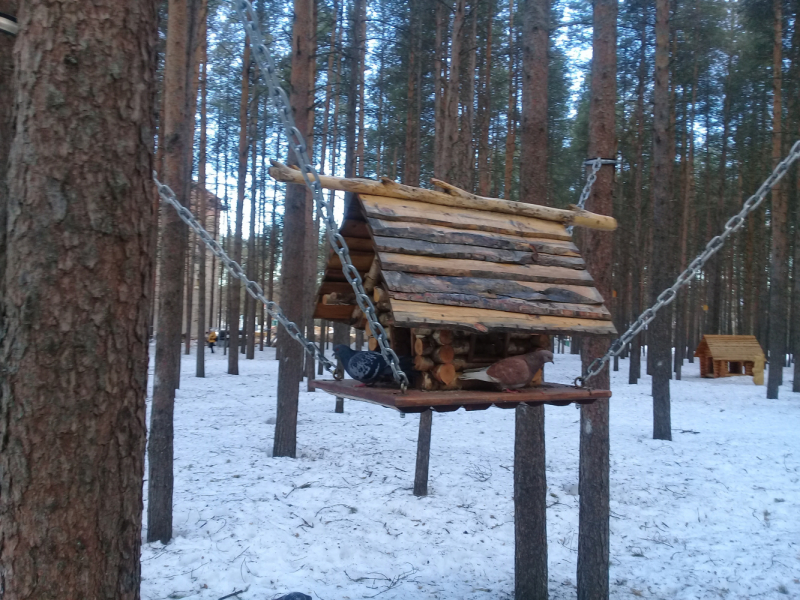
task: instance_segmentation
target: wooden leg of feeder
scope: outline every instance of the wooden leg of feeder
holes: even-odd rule
[[[547,540],[546,527],[546,495],[547,491],[545,461],[544,406],[519,404],[516,409],[514,464],[515,547],[515,599],[546,599],[548,595]]]
[[[428,409],[420,414],[420,420],[418,442],[414,485],[413,494],[420,497],[427,496],[428,490],[428,479],[431,435],[432,417],[432,409]]]
[[[344,412],[344,398],[342,397],[336,397],[335,409],[335,413],[340,413],[340,414]]]

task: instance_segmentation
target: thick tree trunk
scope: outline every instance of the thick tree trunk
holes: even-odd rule
[[[520,201],[549,205],[547,183],[548,146],[542,142],[548,140],[548,60],[550,13],[550,0],[527,0],[523,5],[523,21],[522,50],[523,54],[522,77],[521,145],[525,158],[520,163]]]
[[[466,0],[456,0],[451,40],[449,78],[447,82],[447,91],[446,114],[443,133],[444,143],[442,150],[442,165],[443,179],[448,182],[458,181],[458,162],[455,155],[455,151],[458,145],[459,133],[459,98],[461,62],[461,50],[463,38],[463,29],[465,18],[465,8]]]
[[[448,7],[444,2],[437,2],[435,11],[434,74],[434,109],[435,113],[434,168],[434,176],[442,180],[445,176],[444,168],[445,124],[447,116],[447,96],[446,75],[447,63],[446,36],[448,28],[449,18],[447,13]]]
[[[307,239],[307,205],[311,200],[305,186],[290,184],[287,188],[284,211],[284,238],[282,268],[282,297],[300,300],[283,304],[284,312],[289,320],[299,324],[303,323],[305,308],[305,287]],[[311,72],[313,58],[313,20],[314,0],[294,0],[294,20],[292,45],[291,106],[298,130],[304,134],[310,147],[312,122],[310,118],[313,99]],[[278,335],[281,353],[278,382],[278,397],[273,456],[296,457],[299,383],[302,377],[303,361],[303,347],[290,338],[284,329],[280,327]],[[298,164],[293,152],[289,156],[290,164]]]
[[[466,17],[468,17],[468,27],[462,27],[463,40],[461,44],[465,55],[463,74],[459,76],[460,88],[460,112],[457,145],[453,150],[454,156],[454,177],[449,181],[456,186],[469,191],[473,190],[474,159],[473,142],[474,108],[477,50],[476,44],[478,1],[472,0]]]
[[[419,18],[417,0],[410,0],[410,16],[408,42],[408,57],[407,76],[405,150],[403,168],[403,184],[419,187],[420,181],[419,134],[420,123],[419,118],[419,104],[418,75],[419,67],[418,62],[422,58],[418,56],[419,50],[420,32],[417,31]]]
[[[485,54],[481,63],[481,90],[478,100],[478,159],[477,163],[478,173],[478,194],[484,196],[490,196],[491,171],[490,162],[490,150],[491,99],[492,89],[491,85],[492,63],[493,23],[495,11],[495,0],[488,0],[488,16],[486,22],[486,43]]]
[[[772,238],[770,274],[769,323],[769,369],[767,383],[767,399],[778,399],[786,351],[787,312],[789,249],[788,237],[789,214],[783,183],[779,182],[771,191],[771,216]],[[774,22],[773,65],[773,103],[772,158],[773,168],[781,161],[782,154],[782,4],[781,0],[773,0]]]
[[[658,257],[670,256],[671,246],[669,233],[671,194],[672,157],[669,153],[669,99],[668,95],[669,63],[669,0],[656,0],[656,42],[653,131],[654,140],[653,161],[654,176],[653,205],[653,265],[664,259]],[[669,383],[671,372],[671,321],[666,311],[661,311],[650,326],[648,337],[652,359],[653,435],[655,439],[671,440],[670,395]],[[653,271],[652,300],[672,283],[670,269],[656,267]]]
[[[0,357],[0,594],[6,600],[61,598],[139,599],[149,309],[153,266],[151,230],[155,223],[151,172],[157,28],[156,3],[50,1],[30,0],[21,4],[13,67],[0,60],[0,98],[9,93],[7,75],[14,70],[14,138],[8,154],[8,104],[0,104],[0,154],[8,158],[8,217],[3,309],[6,319]],[[9,41],[0,33],[0,57],[8,60]],[[15,14],[16,3],[0,2],[0,10]],[[115,77],[109,77],[109,64],[116,65]]]
[[[172,536],[173,444],[173,422],[174,400],[180,368],[182,297],[184,262],[187,245],[187,229],[175,211],[164,212],[161,242],[159,304],[155,356],[155,371],[148,446],[148,484],[147,541],[168,541]],[[185,206],[189,204],[188,179],[186,175],[187,156],[190,151],[190,130],[186,123],[194,114],[190,109],[190,73],[194,4],[172,0],[169,7],[169,27],[164,82],[166,100],[163,137],[165,141],[164,168],[164,179]]]
[[[645,82],[647,67],[646,59],[647,38],[647,21],[642,15],[640,31],[639,62],[637,72],[637,101],[635,111],[635,118],[637,127],[636,142],[636,163],[634,169],[633,211],[634,224],[632,244],[634,251],[631,262],[634,273],[632,289],[632,307],[631,320],[636,319],[642,310],[643,261],[639,251],[642,237],[642,204],[643,170],[644,122],[644,104]],[[629,384],[637,384],[641,374],[641,361],[642,335],[640,334],[631,343],[629,366]]]
[[[516,409],[514,464],[515,544],[515,590],[514,597],[523,600],[548,599],[548,563],[546,517],[547,484],[546,479],[544,405],[519,404]]]
[[[507,126],[505,149],[504,179],[503,198],[508,200],[512,199],[511,195],[514,159],[516,142],[516,106],[517,102],[516,73],[514,33],[514,0],[509,0],[509,63],[508,67],[509,73],[509,84],[507,110],[506,120]]]
[[[14,71],[12,54],[16,37],[5,34],[0,34],[0,331],[4,331],[3,318],[4,277],[6,261],[6,236],[8,189],[7,175],[8,161],[13,135],[12,109],[14,102],[12,79]],[[18,11],[18,0],[0,0],[0,12],[12,16],[16,16]],[[0,402],[2,402],[2,389],[0,389]]]
[[[593,404],[581,406],[579,474],[579,531],[577,577],[577,596],[579,600],[607,599],[609,594],[609,407],[608,400],[599,400]],[[616,0],[597,0],[593,6],[593,52],[589,124],[590,122],[588,156],[612,157],[615,153],[616,47],[616,27],[618,4]],[[582,248],[587,270],[591,273],[597,288],[604,298],[612,297],[612,275],[613,243],[611,235],[598,231],[584,230],[581,236]],[[611,216],[613,209],[614,167],[604,166],[599,172],[586,206],[587,210]],[[585,336],[582,342],[582,361],[584,371],[595,358],[603,355],[609,349],[609,339]],[[590,383],[594,389],[610,389],[610,377],[607,365]]]
[[[200,100],[201,104],[200,113],[200,139],[198,160],[199,218],[204,227],[208,227],[207,211],[206,172],[207,120],[207,7],[208,0],[202,0],[201,10],[200,39]],[[207,322],[206,321],[206,261],[207,251],[204,243],[198,239],[198,302],[197,325],[196,377],[205,377],[205,365],[204,360]],[[213,265],[212,267],[212,282],[213,280]]]
[[[515,598],[528,599],[547,599],[548,587],[546,516],[546,486],[544,422],[544,407],[520,405],[516,410],[515,479]],[[546,119],[549,29],[550,0],[531,0],[523,4],[523,78],[521,154],[526,157],[520,168],[520,200],[527,203],[546,204],[547,194],[546,170],[548,146]],[[540,102],[544,102],[544,124],[538,123]]]
[[[251,201],[248,246],[248,253],[246,275],[252,281],[257,280],[256,225],[258,200],[257,193],[257,179],[256,175],[258,106],[257,94],[251,102],[249,119],[250,123],[250,131],[249,136],[251,155]],[[256,303],[254,298],[245,292],[246,318],[245,323],[247,343],[246,348],[246,359],[253,360],[255,355]]]
[[[243,55],[243,63],[241,85],[239,124],[237,191],[236,217],[232,256],[233,260],[240,264],[242,260],[242,235],[248,155],[248,122],[247,118],[248,110],[250,59],[250,52],[249,40],[246,40]],[[228,285],[228,325],[229,335],[228,374],[239,375],[239,356],[241,304],[241,285],[238,279],[229,276]]]

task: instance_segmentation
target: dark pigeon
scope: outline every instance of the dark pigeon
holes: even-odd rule
[[[341,362],[348,375],[353,379],[368,385],[383,382],[393,381],[393,374],[390,366],[379,352],[369,351],[355,351],[343,344],[336,344],[333,349],[335,355]],[[408,374],[412,368],[411,358],[407,357],[400,357],[400,368]]]

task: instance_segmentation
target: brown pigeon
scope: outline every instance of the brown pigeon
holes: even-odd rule
[[[537,372],[548,362],[553,363],[553,354],[549,350],[539,349],[532,353],[505,358],[485,368],[473,369],[464,372],[459,378],[484,381],[496,384],[504,390],[514,390],[528,386]]]

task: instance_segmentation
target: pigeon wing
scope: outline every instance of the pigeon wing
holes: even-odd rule
[[[348,362],[346,370],[352,378],[363,383],[369,383],[375,380],[378,376],[385,364],[383,357],[379,353],[373,352],[355,352]]]
[[[528,364],[522,356],[514,356],[502,360],[492,365],[487,369],[486,373],[504,387],[512,389],[524,387],[530,382],[533,377]]]

